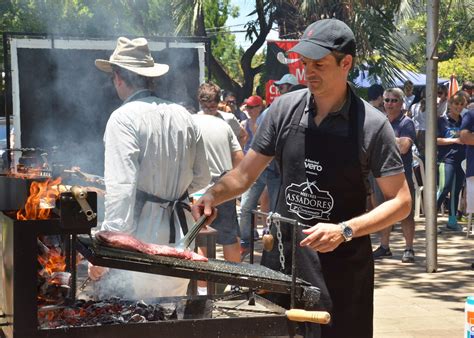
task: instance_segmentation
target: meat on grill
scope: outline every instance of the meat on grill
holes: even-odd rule
[[[172,257],[196,261],[208,261],[207,258],[188,250],[180,250],[170,246],[154,244],[143,242],[132,236],[124,233],[111,231],[100,231],[95,234],[95,238],[104,245],[115,248],[122,249],[129,251],[135,251],[151,255],[156,255]]]

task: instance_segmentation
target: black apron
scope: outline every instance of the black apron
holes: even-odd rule
[[[350,105],[349,137],[342,137],[299,126],[305,107],[304,99],[295,111],[288,134],[280,148],[280,165],[282,182],[276,211],[283,216],[295,219],[303,223],[313,225],[319,222],[336,223],[348,220],[365,212],[366,192],[359,157],[357,113],[364,105],[354,98]],[[313,309],[328,310],[331,315],[331,324],[325,325],[305,324],[305,337],[319,337],[320,329],[322,338],[359,337],[372,337],[374,267],[370,237],[364,236],[342,244],[330,253],[318,253],[311,249],[298,247],[296,256],[297,276],[320,288],[322,293],[320,303]],[[291,274],[291,225],[281,223],[286,263],[284,273]],[[275,270],[281,270],[275,226],[272,231],[276,244],[271,252],[263,252],[262,264]],[[289,307],[289,297],[285,295],[274,295],[272,299],[285,307]],[[297,243],[306,237],[299,229]]]

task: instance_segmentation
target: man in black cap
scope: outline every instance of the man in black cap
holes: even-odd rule
[[[344,22],[334,19],[324,19],[311,24],[305,31],[301,40],[291,51],[300,54],[304,66],[308,89],[292,92],[282,96],[273,102],[255,137],[251,148],[237,168],[231,171],[212,187],[193,207],[194,218],[203,213],[212,216],[215,206],[246,190],[275,156],[279,165],[282,179],[276,211],[282,215],[313,226],[308,229],[298,229],[297,233],[299,246],[296,251],[297,276],[320,288],[321,297],[318,309],[329,310],[332,323],[320,327],[314,324],[304,325],[304,337],[373,337],[373,285],[374,271],[370,235],[406,217],[410,213],[411,199],[393,131],[386,117],[354,93],[346,82],[355,56],[355,38],[350,28]],[[279,227],[273,226],[271,230],[276,242],[272,251],[263,253],[262,264],[276,270],[291,273],[291,260],[292,226],[282,223]],[[372,172],[387,201],[366,214],[365,202],[369,192],[368,173]],[[288,296],[276,295],[273,299],[285,306],[289,306]],[[284,247],[279,251],[279,241]]]

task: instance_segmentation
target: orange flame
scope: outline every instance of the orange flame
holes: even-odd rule
[[[48,179],[44,182],[32,182],[30,189],[30,194],[25,205],[25,209],[17,211],[17,220],[27,220],[48,219],[51,212],[51,208],[42,208],[41,204],[54,205],[56,199],[60,193],[57,187],[61,182],[61,178],[59,177],[54,180]]]
[[[65,257],[61,255],[57,250],[51,249],[49,252],[47,259],[46,259],[40,255],[38,256],[38,260],[41,265],[44,269],[44,271],[48,273],[48,275],[50,275],[54,272],[61,272],[65,271],[66,265],[65,261]]]

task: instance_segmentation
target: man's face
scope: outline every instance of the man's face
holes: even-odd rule
[[[255,118],[258,117],[258,116],[263,109],[263,107],[261,106],[251,106],[247,105],[246,108],[247,111],[251,118]]]
[[[457,116],[459,116],[466,105],[466,101],[464,98],[460,97],[456,97],[454,100],[450,100],[449,106],[450,108],[449,110],[450,114]]]
[[[235,96],[227,96],[224,101],[225,101],[227,106],[230,107],[232,111],[236,108],[237,103],[236,98]]]
[[[212,101],[200,101],[200,105],[202,109],[202,111],[206,114],[212,115],[216,115],[218,110],[218,102]]]
[[[113,71],[111,76],[111,80],[114,87],[119,98],[123,101],[129,96],[125,90],[125,83],[116,72]]]
[[[396,115],[400,113],[403,105],[403,100],[402,100],[397,96],[393,93],[386,93],[384,96],[384,107],[387,114]]]
[[[437,94],[439,102],[443,102],[447,100],[447,92],[446,92],[442,90],[438,90]]]
[[[305,68],[305,73],[308,87],[312,94],[316,96],[321,96],[334,90],[334,86],[342,83],[346,84],[347,80],[347,75],[351,67],[352,59],[351,55],[346,55],[339,65],[332,54],[328,54],[324,58],[316,60],[310,59],[303,56],[301,60]]]
[[[382,95],[377,98],[377,99],[373,101],[373,106],[378,109],[382,111],[384,111],[384,102],[383,97]]]
[[[281,84],[277,86],[277,88],[280,94],[282,94],[282,95],[288,92],[289,92],[289,91],[291,87],[291,85],[287,83],[283,83],[285,84]]]

